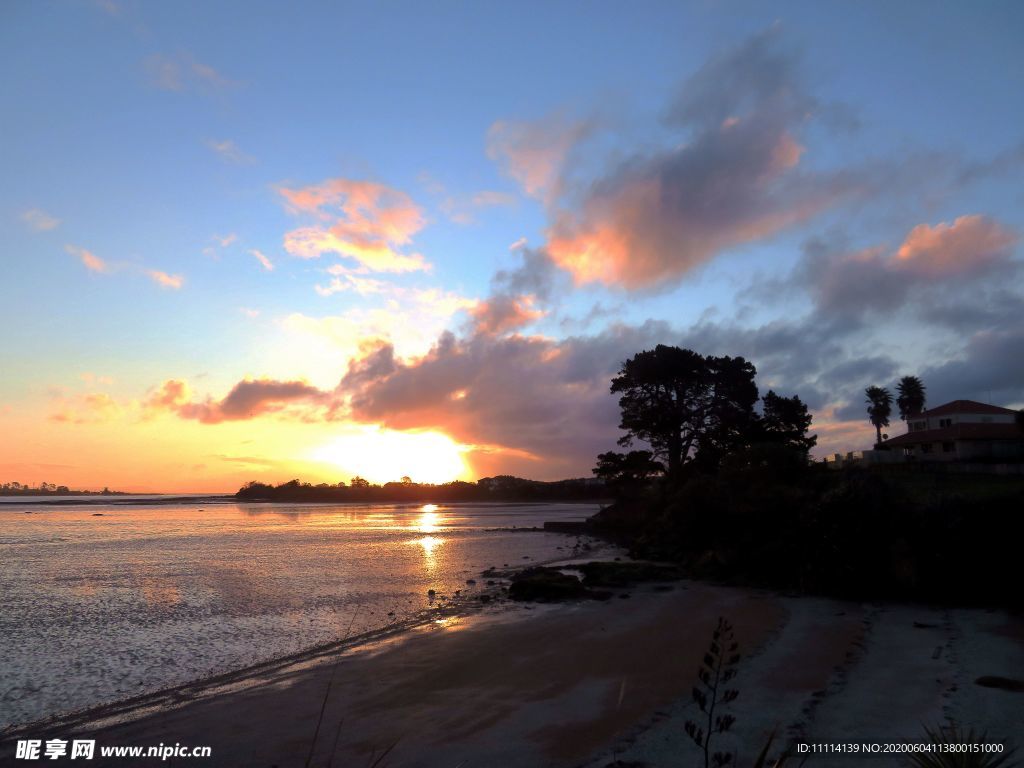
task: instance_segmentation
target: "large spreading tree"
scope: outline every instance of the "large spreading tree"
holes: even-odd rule
[[[636,439],[649,445],[654,458],[663,462],[670,477],[676,476],[685,464],[695,461],[711,465],[727,453],[748,442],[756,417],[754,406],[758,399],[754,366],[742,358],[703,356],[691,350],[659,345],[654,349],[641,352],[625,362],[611,384],[611,393],[620,395],[621,427],[627,433],[618,441],[621,446],[630,446]]]

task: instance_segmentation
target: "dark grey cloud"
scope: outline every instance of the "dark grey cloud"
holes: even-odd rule
[[[156,400],[151,399],[150,404],[175,411],[181,418],[198,420],[203,423],[214,424],[225,421],[244,420],[280,411],[291,404],[323,404],[330,400],[330,394],[301,381],[281,381],[266,379],[239,381],[221,401],[210,400],[195,402],[184,399],[185,392],[176,387],[180,382],[166,382],[162,389],[163,396]]]
[[[983,331],[975,334],[967,340],[961,353],[953,359],[924,369],[920,375],[927,388],[929,403],[935,405],[955,399],[970,399],[1001,404],[1024,404],[1024,332],[1018,322],[1015,327]]]

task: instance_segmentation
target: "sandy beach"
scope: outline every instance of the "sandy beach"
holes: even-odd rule
[[[700,714],[689,700],[697,669],[719,615],[732,621],[743,658],[733,686],[741,692],[729,709],[737,719],[731,733],[719,737],[718,748],[737,751],[740,764],[749,764],[774,727],[785,738],[808,742],[908,742],[922,739],[922,724],[937,724],[951,716],[999,741],[1024,734],[1024,693],[977,685],[980,677],[1024,677],[1024,620],[1001,612],[851,603],[678,581],[669,588],[651,585],[615,591],[630,598],[541,606],[495,606],[471,615],[444,617],[355,648],[317,654],[208,683],[182,687],[169,694],[8,735],[0,753],[10,761],[15,738],[95,738],[98,746],[175,744],[211,746],[211,758],[168,760],[169,764],[240,766],[369,766],[386,750],[385,766],[605,766],[616,759],[644,761],[651,766],[697,765],[703,759],[683,731],[684,722]],[[862,764],[864,757],[830,757],[829,766]],[[101,760],[97,751],[96,765],[126,765],[126,759]],[[898,764],[896,759],[878,758],[874,764]]]

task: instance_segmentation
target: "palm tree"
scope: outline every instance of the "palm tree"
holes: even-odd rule
[[[889,425],[889,418],[891,414],[893,399],[892,395],[887,389],[874,386],[869,386],[865,391],[867,398],[869,419],[876,429],[877,437],[876,446],[882,442],[881,428]]]
[[[897,384],[898,396],[896,402],[902,420],[906,421],[911,417],[919,415],[924,409],[926,400],[925,393],[925,387],[919,378],[915,376],[903,376]]]

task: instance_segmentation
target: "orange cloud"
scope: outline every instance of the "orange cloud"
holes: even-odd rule
[[[165,382],[143,402],[144,409],[148,411],[161,410],[172,410],[188,402],[192,398],[188,385],[184,380],[165,380]]]
[[[109,421],[121,415],[123,408],[111,397],[105,393],[88,393],[70,401],[66,400],[62,401],[58,410],[49,416],[50,420],[63,423],[84,424],[97,423]]]
[[[79,258],[85,267],[91,271],[99,273],[106,273],[110,271],[110,266],[107,262],[86,249],[77,247],[72,245],[67,245],[65,250],[69,253]]]
[[[555,263],[572,273],[576,283],[600,282],[633,290],[665,285],[709,261],[724,249],[767,237],[791,225],[812,217],[848,191],[841,185],[813,179],[802,185],[790,184],[787,175],[799,162],[803,149],[788,133],[769,125],[747,122],[716,128],[692,144],[627,163],[595,187],[579,212],[559,211],[549,231],[548,251]]]
[[[923,224],[916,226],[909,234],[895,254],[895,268],[910,271],[925,277],[939,278],[956,276],[975,272],[1005,257],[1008,249],[1017,242],[1018,236],[990,218],[980,215],[970,215],[957,218],[951,223],[940,223],[933,227]]]
[[[162,287],[168,288],[176,290],[181,288],[184,283],[184,277],[180,275],[172,275],[162,271],[153,269],[146,270],[146,274],[156,283]]]
[[[904,305],[908,297],[926,290],[958,287],[964,281],[981,279],[1015,267],[1010,251],[1018,239],[1017,235],[992,219],[981,215],[959,217],[951,223],[923,224],[914,227],[896,250],[878,246],[851,252],[831,253],[827,249],[809,253],[802,266],[817,304],[829,310],[858,314],[869,310],[894,309]]]
[[[317,258],[325,253],[333,253],[354,259],[371,270],[381,272],[409,272],[429,269],[429,265],[419,253],[405,254],[398,249],[410,244],[414,234],[424,227],[425,220],[419,207],[405,193],[378,183],[343,179],[331,179],[320,184],[298,189],[280,188],[280,192],[292,212],[314,217],[322,223],[293,230],[285,234],[284,247],[289,253],[300,258]]]
[[[479,302],[470,312],[474,322],[474,327],[477,332],[490,335],[499,335],[523,327],[545,315],[544,311],[533,308],[535,300],[533,296],[517,296],[497,295],[486,301]]]

